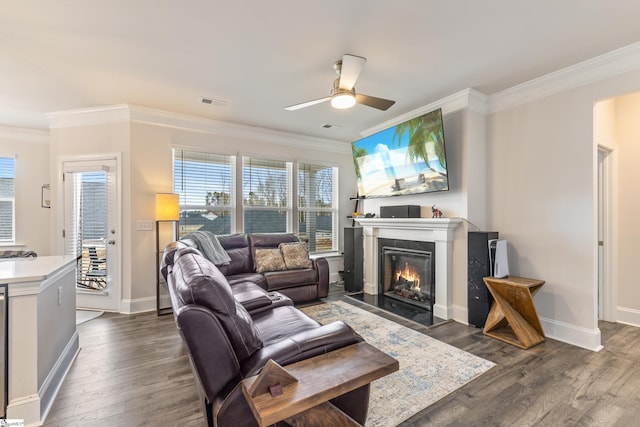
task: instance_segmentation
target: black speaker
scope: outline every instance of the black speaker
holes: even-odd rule
[[[344,227],[344,283],[345,291],[350,292],[355,292],[362,291],[363,287],[363,236],[361,227]]]
[[[421,207],[417,205],[401,205],[397,206],[380,206],[380,218],[420,218],[421,214]]]
[[[479,328],[483,328],[485,324],[493,299],[482,279],[490,275],[490,264],[488,246],[488,241],[492,239],[498,239],[498,232],[479,232],[468,232],[468,323]]]

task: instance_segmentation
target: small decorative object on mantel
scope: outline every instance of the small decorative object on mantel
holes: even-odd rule
[[[41,188],[41,207],[44,208],[51,208],[50,191],[50,184],[43,184]]]
[[[432,214],[433,212],[432,218],[442,218],[443,213],[442,212],[442,211],[436,208],[434,204],[432,207]]]

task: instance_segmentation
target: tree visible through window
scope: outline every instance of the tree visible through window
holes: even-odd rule
[[[15,242],[15,158],[0,157],[0,242],[11,243]]]

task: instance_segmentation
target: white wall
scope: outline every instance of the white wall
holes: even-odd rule
[[[491,115],[488,122],[488,155],[487,169],[489,204],[489,227],[498,230],[510,243],[511,274],[547,280],[535,299],[537,309],[547,336],[592,349],[598,349],[600,345],[600,333],[597,323],[597,266],[596,203],[595,196],[597,147],[594,134],[594,103],[599,100],[637,90],[640,85],[640,71],[632,71],[517,105],[503,108]]]
[[[15,128],[0,127],[0,156],[16,157],[15,169],[16,177],[16,207],[16,244],[22,246],[14,249],[34,250],[40,256],[49,255],[49,231],[50,209],[41,207],[41,185],[50,183],[49,170],[49,152],[48,133],[46,132]]]

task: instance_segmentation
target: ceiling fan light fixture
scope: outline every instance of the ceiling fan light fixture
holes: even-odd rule
[[[346,109],[350,108],[354,106],[356,102],[355,95],[349,91],[344,91],[346,92],[338,93],[332,96],[331,101],[331,107],[338,109]]]

